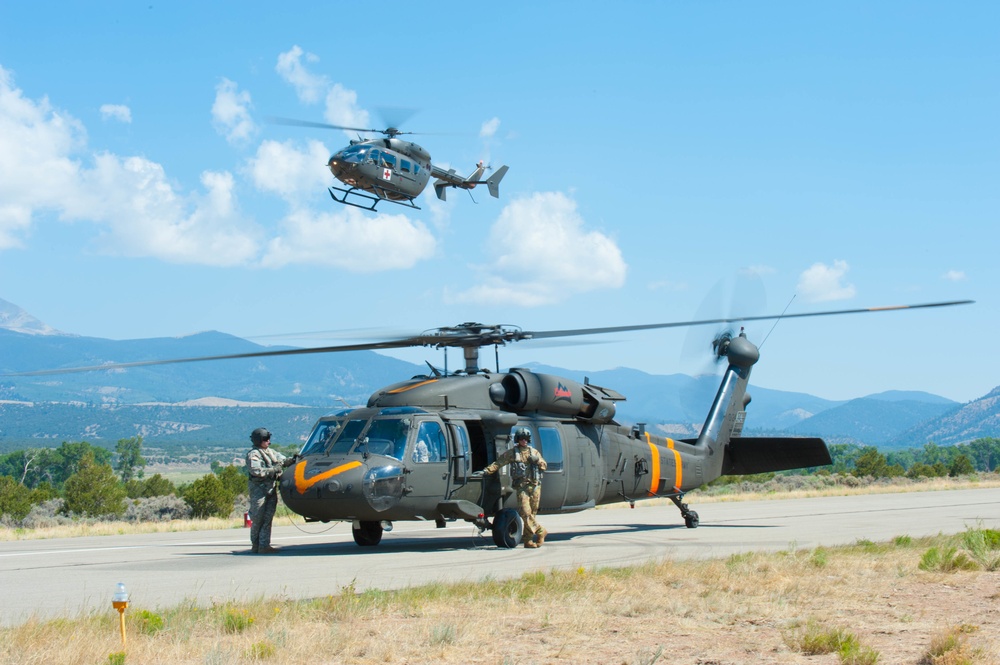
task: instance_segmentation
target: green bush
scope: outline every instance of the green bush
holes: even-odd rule
[[[231,497],[220,479],[215,474],[206,474],[186,487],[183,492],[183,498],[191,508],[195,517],[206,517],[211,516],[226,517],[232,512],[233,506]]]
[[[71,513],[89,516],[109,516],[120,517],[126,512],[125,500],[126,492],[109,464],[97,464],[88,452],[80,461],[79,470],[66,480],[64,495],[66,503],[65,508]]]

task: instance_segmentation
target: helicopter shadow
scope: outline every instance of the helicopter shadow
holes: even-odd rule
[[[657,532],[688,531],[687,527],[681,524],[630,524],[624,523],[622,524],[614,524],[597,527],[589,527],[585,529],[550,531],[546,537],[547,543],[573,540],[590,536],[609,535],[650,532]],[[774,525],[764,524],[701,524],[696,531],[722,529],[766,529],[775,528]]]

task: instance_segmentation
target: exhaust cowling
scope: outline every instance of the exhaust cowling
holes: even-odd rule
[[[500,407],[519,412],[534,411],[575,417],[596,423],[607,423],[613,419],[616,408],[613,399],[598,387],[551,375],[536,373],[524,368],[514,368],[497,384],[493,384],[490,391],[491,399]]]

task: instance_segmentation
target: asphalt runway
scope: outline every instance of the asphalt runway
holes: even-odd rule
[[[693,495],[691,507],[700,514],[701,527],[687,530],[673,504],[604,508],[540,519],[551,534],[542,549],[497,549],[488,532],[480,536],[474,527],[461,521],[437,530],[432,523],[398,523],[376,548],[361,548],[354,544],[349,523],[294,525],[288,518],[276,520],[272,542],[282,549],[277,555],[250,555],[248,529],[0,542],[0,574],[4,596],[0,609],[0,625],[11,626],[33,617],[75,616],[84,611],[110,609],[116,583],[126,583],[132,608],[161,609],[189,601],[200,605],[264,597],[309,598],[340,593],[344,587],[389,589],[440,581],[475,583],[488,578],[516,577],[531,571],[629,565],[653,560],[723,557],[744,551],[770,551],[851,544],[859,540],[886,541],[900,535],[919,536],[961,532],[968,527],[1000,528],[1000,488],[703,504]]]

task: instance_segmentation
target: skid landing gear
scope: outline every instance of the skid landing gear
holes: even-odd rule
[[[690,529],[697,528],[700,522],[697,512],[689,509],[688,505],[682,501],[684,495],[682,492],[669,497],[673,503],[677,506],[680,511],[685,523],[685,526]]]

